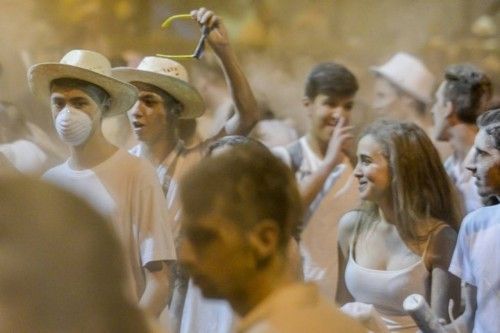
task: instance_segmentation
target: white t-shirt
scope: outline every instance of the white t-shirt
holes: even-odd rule
[[[45,164],[47,161],[47,156],[37,145],[30,141],[26,140],[18,140],[10,143],[0,145],[0,151],[12,164],[18,171],[24,174],[34,176],[39,176],[43,173]]]
[[[217,301],[204,298],[199,289],[189,280],[182,314],[182,318],[177,318],[180,322],[180,333],[229,333],[234,321],[234,315],[228,303],[224,301]],[[206,141],[194,147],[188,149],[180,142],[176,147],[165,159],[162,163],[157,166],[156,172],[161,184],[166,200],[166,206],[168,210],[168,218],[170,223],[173,227],[175,240],[179,236],[180,225],[181,207],[180,202],[178,184],[183,175],[192,167],[200,162],[204,156],[205,150],[210,141]],[[145,158],[147,157],[143,146],[140,143],[129,151],[134,155]]]
[[[480,208],[466,216],[462,223],[458,237],[457,243],[449,271],[471,285],[477,287],[477,307],[473,332],[482,333],[488,333],[499,332],[500,326],[500,232],[500,204],[493,206]]]
[[[120,148],[115,154],[94,168],[82,170],[73,170],[69,165],[68,161],[46,172],[43,179],[67,190],[82,198],[103,215],[109,218],[123,244],[127,262],[135,284],[134,293],[139,300],[142,295],[146,285],[144,266],[150,262],[176,260],[175,248],[170,224],[167,220],[167,213],[162,192],[153,168],[148,162],[132,156]]]
[[[233,312],[228,302],[224,300],[214,300],[204,298],[199,288],[193,284],[194,283],[190,279],[188,287],[184,306],[183,317],[181,322],[180,333],[190,333],[194,332],[199,333],[230,333],[236,319],[236,316]]]
[[[306,225],[301,234],[300,249],[303,260],[304,277],[306,281],[313,281],[319,285],[322,295],[334,302],[338,276],[338,260],[337,239],[338,223],[342,215],[358,205],[359,198],[356,180],[353,175],[353,169],[346,157],[343,163],[336,167],[326,181],[323,188],[310,206],[305,218]],[[302,150],[303,160],[296,173],[296,178],[299,183],[304,181],[320,168],[323,161],[310,147],[305,137],[299,139]],[[290,154],[285,147],[275,147],[272,151],[291,167],[292,162]]]
[[[281,332],[294,333],[312,332],[316,333],[347,332],[353,333],[366,332],[368,331],[353,319],[344,314],[331,303],[322,297],[319,293],[316,286],[312,284],[305,284],[297,283],[279,289],[275,291],[247,314],[237,325],[235,332],[240,333],[283,333]]]
[[[446,171],[452,180],[458,191],[460,195],[463,205],[466,214],[467,214],[483,206],[482,202],[477,189],[474,178],[471,172],[464,167],[465,163],[464,161],[460,162],[453,156],[451,156],[445,161],[444,166]]]

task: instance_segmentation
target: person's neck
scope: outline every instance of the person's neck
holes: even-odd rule
[[[241,292],[235,293],[234,297],[228,300],[232,307],[239,316],[243,317],[248,314],[274,292],[286,286],[297,282],[296,278],[286,272],[287,264],[283,258],[274,258],[263,271],[256,272]]]
[[[170,135],[166,135],[158,138],[150,142],[141,142],[145,155],[150,161],[154,166],[160,165],[175,148],[178,142],[178,138],[174,135]]]
[[[408,112],[408,116],[407,120],[401,120],[403,121],[407,121],[415,124],[421,128],[430,136],[432,135],[431,130],[433,126],[433,121],[429,114],[427,112],[424,114],[419,114],[416,110],[412,110]]]
[[[308,132],[306,135],[306,140],[310,147],[313,152],[322,159],[324,159],[326,152],[328,148],[328,143],[318,139],[312,132]]]
[[[79,170],[90,169],[100,164],[112,156],[118,149],[104,138],[102,131],[98,130],[91,135],[91,136],[85,143],[79,146],[70,146],[71,154],[69,164],[72,169]]]
[[[458,161],[463,162],[466,156],[472,147],[473,146],[475,137],[478,131],[477,127],[473,124],[460,123],[450,128],[450,144],[453,150],[453,155]]]
[[[396,220],[395,213],[393,207],[392,201],[388,197],[377,204],[379,208],[379,214],[382,222],[389,224],[394,225]]]

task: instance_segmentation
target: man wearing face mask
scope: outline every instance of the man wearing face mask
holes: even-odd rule
[[[167,212],[163,202],[163,195],[154,170],[147,161],[141,160],[114,146],[104,138],[101,128],[102,117],[127,112],[137,97],[137,90],[132,86],[111,77],[111,66],[108,60],[99,53],[83,50],[73,50],[64,56],[60,63],[44,63],[31,66],[28,74],[30,87],[35,96],[49,102],[58,136],[69,146],[71,154],[66,162],[47,171],[43,177],[47,181],[66,189],[85,199],[99,212],[110,220],[123,244],[126,253],[131,282],[130,288],[142,307],[155,316],[159,315],[167,303],[170,292],[169,280],[170,274],[169,263],[176,259],[171,228],[166,221]]]

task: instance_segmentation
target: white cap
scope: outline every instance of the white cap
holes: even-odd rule
[[[431,104],[434,88],[435,80],[433,75],[420,60],[409,54],[400,52],[396,54],[387,62],[381,66],[377,67],[372,67],[371,70],[383,77],[395,85],[418,100],[427,104]]]

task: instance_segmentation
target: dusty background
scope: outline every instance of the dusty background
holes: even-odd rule
[[[204,6],[213,9],[224,18],[251,83],[258,97],[266,102],[277,115],[294,119],[299,131],[306,130],[307,122],[301,108],[302,86],[306,74],[315,62],[331,60],[342,62],[352,69],[360,80],[361,88],[354,117],[360,122],[370,118],[369,106],[373,79],[369,71],[370,66],[383,63],[398,51],[406,51],[421,57],[439,79],[447,64],[467,61],[478,65],[490,73],[496,84],[497,95],[500,84],[500,17],[498,1],[492,0],[279,0],[220,0],[216,1],[172,0],[0,0],[0,60],[3,70],[0,79],[0,99],[12,100],[21,107],[30,119],[50,131],[52,127],[47,111],[29,96],[26,81],[26,68],[33,63],[44,61],[58,61],[67,50],[75,48],[86,48],[99,51],[118,62],[129,54],[147,55],[161,52],[176,53],[190,53],[196,43],[199,33],[196,26],[190,22],[178,22],[170,31],[160,31],[159,24],[169,15],[187,12],[193,8]],[[489,12],[497,30],[485,29],[473,33],[471,28],[478,17]],[[186,61],[185,65],[189,68],[192,61]]]

